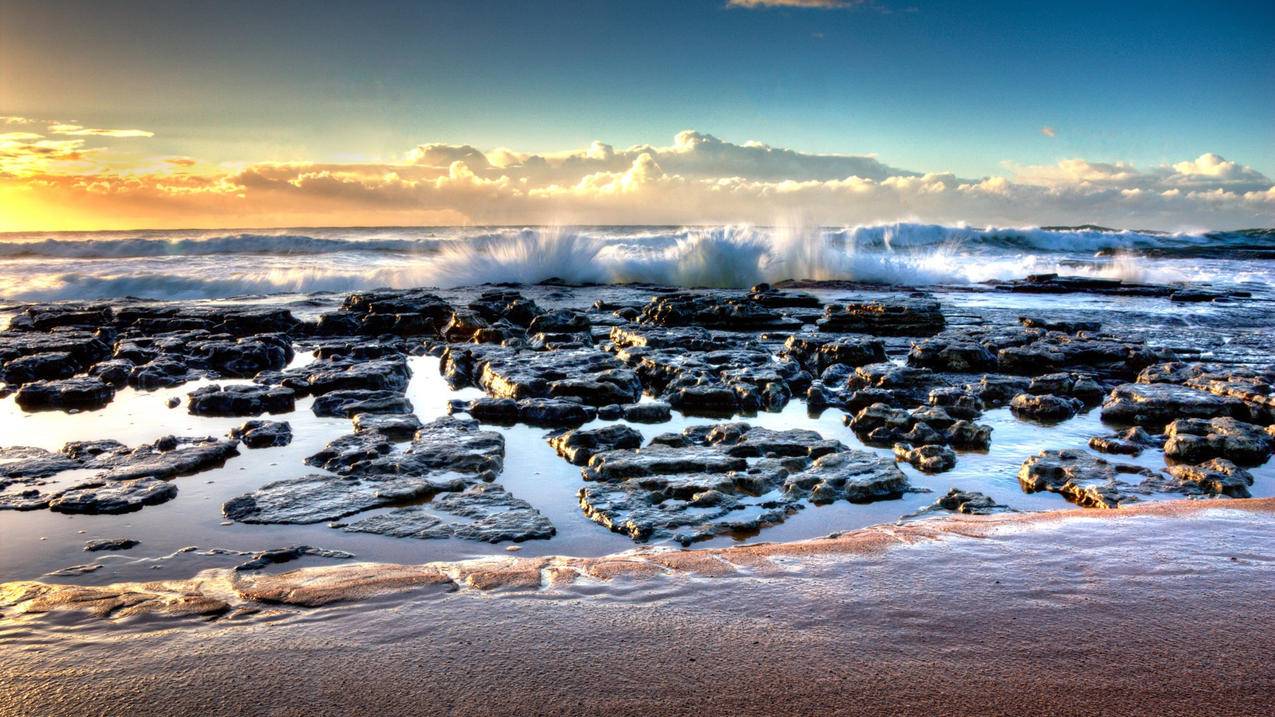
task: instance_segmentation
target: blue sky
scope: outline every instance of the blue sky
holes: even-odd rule
[[[686,127],[819,152],[879,153],[889,163],[979,176],[995,172],[1003,159],[1035,164],[1072,156],[1154,165],[1209,151],[1240,158],[1260,170],[1275,171],[1275,2],[960,3],[907,0],[844,9],[726,8],[726,0],[371,2],[339,7],[313,2],[2,2],[0,111],[12,114],[78,118],[150,129],[182,150],[227,159],[291,158],[326,159],[384,158],[426,139],[546,151],[602,139],[618,145],[662,141]]]
[[[0,205],[0,229],[528,222],[658,223],[801,220],[839,223],[906,220],[1057,224],[1088,223],[1166,228],[1275,226],[1275,2],[936,2],[928,0],[488,0],[346,3],[0,0]]]

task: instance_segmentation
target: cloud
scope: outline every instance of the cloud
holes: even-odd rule
[[[1092,223],[1141,228],[1275,226],[1275,183],[1253,168],[1211,153],[1146,169],[1127,162],[1070,158],[1046,165],[1005,164],[1004,174],[967,179],[948,172],[907,171],[865,155],[818,154],[755,142],[734,143],[697,130],[678,132],[670,144],[617,147],[603,141],[550,154],[435,143],[418,144],[400,163],[250,163],[231,170],[188,157],[156,157],[127,169],[113,169],[108,148],[87,146],[92,137],[45,137],[21,130],[0,135],[0,190],[21,189],[32,203],[79,212],[109,226],[247,226],[452,223],[513,224],[561,223],[616,224],[776,223],[793,219],[822,224],[857,224],[905,219],[999,225]]]
[[[146,130],[132,129],[114,129],[88,128],[74,124],[56,123],[49,126],[48,130],[51,134],[70,136],[92,136],[118,138],[146,138],[153,137],[154,133]]]
[[[844,9],[864,4],[864,0],[727,0],[726,7],[752,9],[778,7],[822,9]]]
[[[1043,136],[1047,137],[1052,138],[1056,136],[1056,131],[1053,127],[1049,126],[1043,126],[1040,131]]]
[[[20,125],[31,124],[36,121],[26,117],[7,115],[8,116],[0,115],[0,124],[13,125]]]

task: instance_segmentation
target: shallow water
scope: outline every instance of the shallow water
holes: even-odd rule
[[[331,440],[350,432],[349,420],[314,417],[309,398],[298,400],[296,412],[276,417],[291,422],[295,438],[288,447],[241,451],[221,468],[175,479],[180,492],[173,501],[124,515],[66,515],[48,511],[0,512],[0,574],[6,579],[31,579],[68,566],[97,563],[103,567],[91,573],[53,579],[87,584],[189,576],[204,568],[231,566],[245,559],[235,552],[302,544],[354,553],[361,560],[412,563],[504,553],[506,546],[455,540],[413,540],[347,532],[322,525],[280,526],[227,523],[220,514],[221,503],[270,482],[320,472],[302,462]],[[901,463],[917,491],[895,500],[863,504],[808,505],[780,524],[751,535],[721,536],[696,547],[746,542],[794,540],[895,521],[928,505],[951,487],[980,491],[1015,509],[1026,511],[1074,508],[1054,493],[1024,494],[1015,476],[1023,460],[1043,449],[1083,448],[1091,436],[1109,433],[1094,409],[1054,426],[1018,420],[1005,408],[986,412],[978,421],[994,427],[992,445],[988,452],[962,452],[954,471],[929,476]],[[1050,296],[957,290],[938,293],[952,321],[1012,322],[1020,312],[1041,312],[1056,317],[1100,317],[1114,330],[1150,333],[1153,343],[1191,342],[1182,329],[1194,326],[1234,338],[1264,331],[1261,320],[1246,326],[1254,302],[1179,306],[1162,299],[1107,299],[1081,295]],[[56,450],[69,440],[112,438],[133,446],[167,435],[220,436],[245,419],[192,417],[184,407],[166,408],[167,399],[184,395],[207,382],[150,392],[123,389],[104,409],[71,415],[58,412],[25,413],[8,397],[0,401],[0,426],[5,426],[3,445],[30,445]],[[575,496],[582,483],[578,468],[559,458],[546,441],[549,430],[519,425],[491,428],[506,437],[505,470],[497,481],[544,513],[559,531],[553,539],[520,543],[520,555],[602,555],[630,548],[634,542],[585,518]],[[780,412],[736,418],[773,429],[808,428],[849,445],[890,456],[890,450],[864,446],[845,425],[839,409],[812,416],[797,399]],[[437,358],[414,357],[408,395],[423,422],[446,414],[448,399],[481,396],[477,389],[450,390],[439,374]],[[525,292],[543,305],[585,305],[615,289],[607,287],[574,291],[529,286]],[[85,553],[81,548],[87,539],[128,537],[142,541],[140,546],[119,554]],[[675,415],[670,423],[636,426],[646,437],[716,420]],[[1275,495],[1275,464],[1255,468],[1254,496]],[[1163,467],[1163,455],[1152,449],[1129,461],[1151,468]],[[820,291],[826,300],[859,292]],[[304,558],[305,564],[323,563],[323,558]],[[313,359],[299,352],[296,365]],[[200,550],[178,552],[191,545]]]

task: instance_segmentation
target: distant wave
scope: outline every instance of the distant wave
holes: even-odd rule
[[[169,261],[169,254],[78,256],[0,262],[0,298],[12,301],[89,300],[119,298],[196,299],[326,291],[339,292],[381,287],[452,287],[504,282],[533,283],[554,279],[575,283],[644,283],[675,286],[735,288],[789,279],[834,280],[914,286],[973,283],[1050,272],[1150,282],[1210,281],[1270,283],[1270,270],[1261,262],[1243,264],[1209,259],[1149,259],[1136,253],[1216,246],[1217,236],[1105,231],[1100,229],[985,229],[917,224],[894,224],[835,229],[786,229],[740,226],[587,230],[555,228],[492,231],[449,239],[403,238],[404,244],[429,250],[399,251],[394,238],[322,237],[263,235],[269,246],[289,252],[265,257],[243,252],[255,235],[205,238],[180,244],[168,239],[148,239],[186,248],[190,261]],[[1268,232],[1235,233],[1237,244],[1270,246],[1275,236]],[[377,247],[370,252],[349,249],[354,244]],[[329,254],[315,248],[342,246]],[[106,246],[131,240],[100,240]],[[59,252],[70,242],[57,242]]]
[[[439,229],[432,237],[396,237],[386,230],[320,230],[321,234],[240,233],[223,235],[175,236],[170,232],[149,232],[127,237],[85,235],[72,239],[29,235],[21,240],[0,241],[0,258],[120,259],[179,256],[250,255],[317,255],[339,253],[430,254],[459,243],[481,248],[552,234],[568,233],[584,242],[666,248],[708,235],[747,232],[765,241],[767,236],[781,240],[795,232],[788,228],[694,227],[669,229],[638,229],[628,232],[605,229],[516,229],[477,232],[465,229]],[[1002,252],[1008,250],[1072,253],[1129,253],[1162,256],[1221,256],[1231,251],[1275,259],[1275,229],[1261,229],[1227,232],[1163,233],[1105,229],[1100,227],[984,228],[915,223],[893,223],[840,228],[806,229],[798,232],[855,249],[895,251],[927,247],[953,247],[976,252]]]

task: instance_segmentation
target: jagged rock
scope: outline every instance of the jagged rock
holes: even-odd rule
[[[979,342],[941,336],[937,336],[913,344],[908,356],[908,363],[913,366],[960,373],[990,370],[996,366],[997,357]]]
[[[263,420],[253,420],[231,430],[229,434],[231,438],[238,439],[248,448],[258,448],[281,447],[290,444],[293,436],[289,423]]]
[[[319,396],[337,391],[388,391],[401,393],[406,390],[411,374],[405,359],[401,357],[371,360],[346,358],[315,362],[309,366],[306,381],[310,393]]]
[[[954,387],[940,387],[930,391],[928,397],[930,405],[943,408],[946,413],[954,418],[972,421],[982,414],[986,407],[981,398],[965,389]]]
[[[9,384],[18,385],[43,380],[57,380],[70,378],[81,370],[79,363],[68,352],[45,352],[21,356],[5,362],[0,376]]]
[[[1212,418],[1232,415],[1243,410],[1241,402],[1237,399],[1219,396],[1192,388],[1164,383],[1149,384],[1123,384],[1113,389],[1102,408],[1102,419],[1112,422],[1143,425],[1164,425],[1178,418]]]
[[[689,326],[739,331],[788,327],[797,328],[802,323],[745,296],[732,292],[677,292],[653,297],[642,310],[638,321],[644,324],[669,327],[676,326]]]
[[[338,559],[349,559],[356,556],[345,551],[316,548],[304,545],[287,547],[264,550],[253,554],[252,559],[236,566],[235,571],[249,571],[262,569],[270,565],[290,562],[306,556],[314,556]]]
[[[1019,322],[1024,326],[1030,328],[1038,328],[1046,330],[1074,334],[1082,331],[1095,332],[1101,330],[1101,322],[1095,321],[1074,321],[1052,320],[1027,316],[1019,316]]]
[[[116,388],[96,378],[82,377],[51,381],[40,381],[26,384],[18,390],[15,400],[20,407],[29,410],[54,409],[66,410],[77,409],[90,410],[103,407],[114,398]]]
[[[1248,487],[1253,484],[1253,476],[1247,471],[1237,466],[1227,459],[1214,458],[1200,465],[1174,465],[1167,469],[1170,475],[1180,483],[1196,487],[1204,493],[1212,495],[1226,495],[1236,498],[1250,498]]]
[[[169,436],[131,450],[126,448],[94,456],[84,467],[103,469],[98,478],[110,481],[128,480],[146,477],[165,480],[179,476],[192,474],[223,465],[228,460],[238,454],[237,441],[216,439],[212,437],[190,438]]]
[[[113,386],[117,389],[127,384],[135,365],[131,361],[124,359],[112,359],[98,363],[89,368],[88,375]]]
[[[346,531],[423,539],[456,538],[494,543],[551,538],[557,531],[547,518],[527,502],[514,497],[499,485],[481,484],[461,492],[440,494],[426,504],[394,510],[355,522],[345,527]]]
[[[171,357],[160,357],[133,368],[128,379],[128,384],[141,390],[152,390],[177,386],[199,378],[198,374],[190,370],[184,362]]]
[[[872,445],[888,446],[897,443],[909,443],[915,445],[940,444],[962,449],[986,449],[990,442],[992,428],[951,417],[940,407],[926,407],[910,411],[891,407],[883,403],[875,403],[862,409],[853,416],[846,416],[846,423],[861,439]]]
[[[1168,438],[1164,446],[1165,457],[1189,463],[1197,463],[1212,458],[1222,458],[1243,465],[1257,465],[1263,463],[1270,457],[1272,450],[1272,439],[1263,427],[1238,421],[1228,416],[1209,419],[1178,419],[1168,425],[1164,433]]]
[[[188,347],[189,354],[196,363],[227,377],[249,378],[264,370],[281,370],[295,357],[291,341],[279,334],[264,334],[235,340],[219,340],[191,343]]]
[[[782,354],[792,358],[811,370],[821,374],[832,365],[845,365],[851,367],[855,367],[886,361],[886,355],[883,342],[879,339],[860,337],[839,337],[835,338],[818,334],[793,334],[786,339]]]
[[[305,459],[306,464],[336,473],[347,474],[365,471],[378,459],[394,451],[393,443],[385,436],[375,433],[363,432],[341,436],[331,441],[321,450]]]
[[[982,493],[974,491],[963,491],[953,487],[949,492],[935,502],[932,507],[962,514],[987,515],[1007,511],[1008,507],[997,503],[990,497]]]
[[[666,402],[658,401],[651,401],[642,403],[636,403],[623,406],[623,418],[627,421],[635,423],[662,423],[671,419],[671,405]]]
[[[1073,450],[1043,450],[1038,455],[1030,457],[1023,463],[1018,474],[1020,485],[1025,492],[1048,491],[1057,493],[1083,507],[1102,508],[1114,508],[1125,502],[1137,500],[1138,488],[1118,479],[1121,474],[1139,475],[1145,479],[1154,478],[1149,470],[1134,465],[1111,463],[1086,452]]]
[[[407,414],[403,415],[360,413],[354,416],[353,425],[356,433],[377,433],[393,441],[408,441],[425,425],[413,414]]]
[[[87,541],[82,549],[89,552],[110,551],[120,551],[130,549],[140,544],[138,540],[126,538],[116,538],[112,539],[99,539]]]
[[[450,410],[467,413],[478,421],[500,425],[512,425],[516,423],[547,427],[562,427],[577,426],[593,420],[597,415],[596,409],[576,402],[557,399],[531,398],[519,400],[484,397],[467,402],[460,401],[451,403]]]
[[[922,471],[929,473],[936,473],[950,470],[956,466],[957,456],[953,450],[945,446],[934,444],[924,445],[914,448],[908,443],[897,443],[892,447],[896,459],[907,462]]]
[[[177,496],[177,487],[172,483],[147,477],[129,480],[121,480],[104,483],[98,486],[82,488],[66,491],[48,502],[49,510],[66,513],[113,514],[139,510],[145,506],[163,503]]]
[[[615,346],[624,348],[681,349],[689,351],[714,351],[730,348],[730,342],[723,338],[715,336],[706,329],[697,326],[669,327],[638,325],[613,326],[609,332],[609,338]]]
[[[755,529],[782,521],[805,499],[821,503],[839,499],[865,501],[897,497],[907,490],[907,479],[894,464],[866,451],[854,451],[835,441],[824,440],[817,432],[801,430],[776,431],[733,423],[688,428],[681,433],[661,435],[642,448],[606,451],[594,454],[581,472],[589,483],[579,491],[581,506],[589,518],[638,541],[668,536],[684,545],[732,530]]]
[[[587,315],[582,312],[568,309],[557,309],[535,316],[530,322],[527,329],[528,334],[543,333],[574,333],[589,332],[591,328],[591,323]]]
[[[930,336],[943,330],[945,322],[938,302],[930,298],[908,297],[862,301],[828,305],[825,309],[824,317],[817,322],[821,332],[860,333],[881,336]]]
[[[188,394],[188,410],[192,415],[215,416],[253,416],[269,413],[275,414],[292,412],[295,408],[295,394],[290,388],[272,388],[255,385],[232,385],[222,386],[214,384],[202,387]]]
[[[1077,399],[1046,394],[1037,395],[1029,394],[1019,394],[1010,402],[1010,407],[1015,415],[1041,421],[1061,421],[1074,417],[1084,406],[1082,402]]]
[[[318,417],[344,417],[349,418],[362,414],[390,414],[399,415],[413,413],[413,407],[410,401],[401,393],[385,390],[340,390],[327,393],[315,399],[312,405],[312,411]]]
[[[642,443],[642,434],[629,426],[619,425],[613,425],[594,429],[579,429],[559,434],[550,438],[549,443],[559,454],[573,464],[583,466],[596,453],[624,448],[633,449],[639,448]]]
[[[111,356],[111,347],[94,333],[89,331],[61,331],[54,333],[39,333],[15,330],[0,332],[0,364],[6,364],[22,356],[51,353],[67,353],[78,365],[87,366]]]
[[[464,346],[454,345],[449,347],[443,357],[442,370],[453,387],[472,385],[480,387],[491,397],[521,399],[531,398],[572,397],[595,406],[638,401],[643,388],[637,376],[614,357],[592,348],[546,351],[535,351],[493,346]]]
[[[1026,392],[1030,385],[1030,380],[1022,377],[990,374],[982,376],[978,384],[970,384],[966,386],[966,390],[975,395],[989,407],[999,407],[1007,405],[1017,395]]]
[[[1133,426],[1123,431],[1106,436],[1098,436],[1090,438],[1088,444],[1090,448],[1104,453],[1137,456],[1146,448],[1158,448],[1164,446],[1165,436],[1154,436],[1148,433],[1140,426]]]

